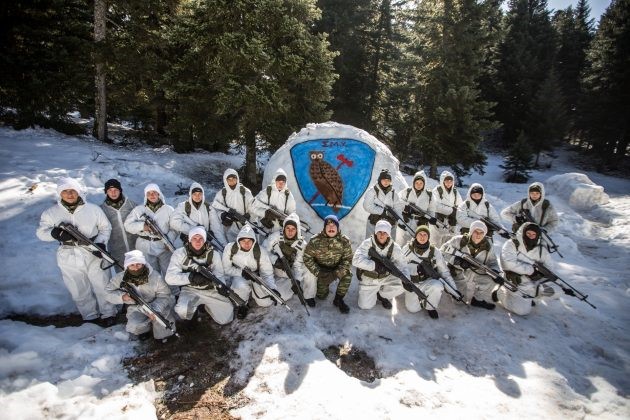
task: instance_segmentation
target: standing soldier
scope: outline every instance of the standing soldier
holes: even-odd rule
[[[459,293],[440,250],[430,243],[430,229],[425,225],[420,225],[416,230],[415,238],[407,243],[402,250],[408,265],[408,270],[411,274],[411,279],[427,297],[428,304],[420,301],[417,295],[410,290],[405,291],[405,305],[408,311],[414,313],[424,307],[431,318],[438,319],[438,313],[436,309],[429,309],[438,307],[443,292],[447,286],[454,295]]]
[[[432,192],[426,188],[426,176],[423,171],[419,171],[414,176],[412,186],[400,192],[399,196],[405,205],[402,215],[405,222],[409,223],[411,228],[415,230],[418,226],[423,225],[435,224],[437,221],[434,215],[434,207],[432,199]],[[405,243],[412,239],[409,234],[405,230],[403,238]],[[415,206],[426,213],[420,213],[413,209],[410,204]]]
[[[387,169],[383,169],[380,173],[376,184],[367,190],[364,196],[363,207],[370,214],[368,217],[368,222],[366,226],[366,238],[371,238],[374,233],[375,225],[379,220],[387,220],[393,227],[391,237],[396,238],[396,219],[386,210],[386,206],[389,207],[399,215],[401,215],[404,208],[404,203],[396,193],[392,185],[392,178],[390,173]]]
[[[288,263],[294,277],[302,289],[306,301],[309,306],[315,307],[315,296],[316,284],[315,279],[309,277],[309,282],[305,282],[304,277],[304,270],[303,256],[306,242],[302,237],[299,226],[300,222],[299,217],[296,213],[292,213],[284,220],[282,232],[274,232],[264,241],[263,246],[268,252],[273,263],[275,277],[277,286],[280,291],[287,290],[286,294],[289,295],[288,290],[291,290],[292,284],[281,261],[281,257],[284,257]]]
[[[206,229],[201,226],[195,226],[188,231],[188,242],[182,247],[177,249],[172,255],[165,279],[168,286],[182,286],[175,308],[175,311],[180,318],[188,320],[192,319],[196,309],[200,305],[204,305],[206,311],[214,321],[221,325],[227,324],[233,320],[234,308],[228,297],[228,290],[217,286],[208,278],[199,272],[199,267],[204,267],[211,271],[217,278],[225,283],[224,272],[220,252],[214,249],[207,240]]]
[[[481,221],[477,220],[471,224],[469,234],[455,236],[442,246],[441,250],[446,256],[458,290],[463,294],[465,299],[468,300],[469,294],[469,286],[474,288],[470,305],[490,310],[496,308],[492,301],[492,294],[495,287],[495,283],[490,276],[476,272],[471,264],[461,257],[453,255],[457,251],[470,256],[481,263],[496,271],[500,271],[497,259],[493,251],[493,244],[486,236],[488,227]]]
[[[76,180],[69,178],[62,178],[57,187],[58,203],[43,212],[37,232],[38,238],[43,241],[59,241],[60,245],[57,251],[57,263],[62,274],[63,280],[84,321],[94,322],[101,318],[100,325],[107,327],[114,325],[117,308],[107,301],[105,288],[109,279],[108,271],[104,271],[101,267],[101,259],[85,247],[78,243],[72,235],[60,227],[60,223],[70,223],[84,235],[89,238],[101,248],[105,249],[111,233],[111,226],[105,214],[99,206],[85,202],[82,196],[83,190]]]
[[[250,212],[250,208],[254,200],[251,191],[240,183],[238,174],[234,169],[228,168],[223,174],[224,187],[216,193],[212,206],[218,212],[223,229],[226,242],[234,242],[237,236],[244,224],[235,220],[229,216],[229,211],[234,212],[248,220],[251,218]]]
[[[277,304],[270,294],[253,279],[245,269],[249,269],[255,274],[273,291],[284,299],[287,299],[277,290],[273,273],[273,268],[267,251],[258,244],[252,227],[247,223],[240,231],[235,242],[228,243],[224,249],[222,258],[225,275],[231,277],[231,284],[234,291],[247,303],[252,291],[255,302],[262,307],[267,307],[275,303]],[[237,316],[240,320],[247,315],[247,305],[240,306]]]
[[[145,201],[143,205],[139,205],[134,208],[125,221],[125,229],[130,233],[138,235],[135,246],[138,250],[142,251],[149,265],[165,276],[172,252],[169,249],[158,233],[153,230],[146,220],[146,216],[150,217],[155,222],[162,233],[172,242],[175,239],[176,233],[170,230],[170,219],[174,210],[170,205],[166,204],[164,197],[158,185],[150,182],[144,189],[144,197]]]
[[[208,232],[222,245],[226,244],[226,239],[215,210],[205,199],[205,193],[203,188],[198,182],[193,182],[190,187],[189,192],[189,198],[177,206],[171,217],[170,224],[171,229],[179,233],[183,244],[187,244],[190,229],[197,226],[202,226]]]
[[[115,304],[129,304],[126,314],[127,318],[126,331],[143,339],[149,338],[152,332],[155,339],[166,343],[168,338],[175,333],[161,325],[157,320],[155,315],[144,311],[130,295],[120,289],[122,283],[124,282],[135,287],[141,298],[148,303],[153,310],[161,315],[175,326],[172,310],[175,300],[171,294],[169,288],[162,278],[160,274],[149,265],[141,251],[135,250],[125,253],[124,271],[116,274],[111,280],[107,287],[109,301]]]
[[[437,221],[441,222],[441,225],[431,226],[431,237],[435,246],[439,247],[450,239],[456,233],[455,229],[457,224],[457,207],[462,201],[461,195],[454,185],[454,176],[448,171],[443,171],[440,176],[440,184],[433,189],[432,196],[435,204],[435,214]]]
[[[515,238],[504,243],[501,254],[501,264],[505,271],[507,279],[519,285],[519,292],[511,292],[502,287],[497,294],[500,302],[506,309],[518,315],[527,315],[535,304],[531,298],[523,296],[524,293],[537,298],[543,298],[558,297],[558,292],[536,268],[534,263],[540,263],[547,267],[551,266],[552,260],[546,247],[542,244],[540,227],[533,223],[525,222],[518,230]],[[564,293],[571,296],[576,296],[571,288],[563,288]]]
[[[534,182],[528,188],[528,197],[514,203],[501,211],[501,216],[512,223],[512,229],[515,233],[522,224],[528,221],[525,212],[531,215],[533,222],[546,231],[551,231],[555,229],[558,223],[558,215],[550,201],[545,198],[545,190],[543,184],[539,182]]]
[[[317,284],[317,290],[316,297],[321,300],[326,299],[329,293],[329,287],[332,282],[339,279],[333,304],[339,308],[340,312],[345,314],[349,312],[349,308],[344,299],[352,280],[351,266],[353,255],[350,239],[340,233],[338,218],[334,215],[325,216],[323,230],[311,238],[305,249],[303,258],[305,267],[304,278],[305,284],[312,282]]]
[[[495,224],[501,226],[501,220],[496,210],[488,201],[485,196],[485,192],[483,186],[478,183],[473,183],[468,190],[467,197],[459,206],[457,212],[457,222],[460,227],[460,233],[464,234],[469,232],[470,226],[475,220],[481,220],[482,216]],[[488,230],[488,237],[492,238],[493,234],[493,230],[486,223]]]
[[[110,253],[119,262],[124,260],[124,254],[129,251],[135,248],[135,244],[137,236],[128,233],[124,227],[124,221],[136,205],[134,201],[123,195],[123,190],[120,183],[117,179],[110,179],[105,183],[104,190],[106,196],[104,202],[100,205],[111,224],[112,230],[107,247]],[[114,268],[116,272],[120,272],[121,268],[115,264]]]
[[[409,279],[409,272],[400,247],[390,237],[392,226],[387,220],[379,220],[375,226],[375,232],[373,236],[364,240],[354,253],[352,263],[357,269],[357,277],[360,281],[359,290],[358,306],[362,309],[372,309],[378,300],[385,309],[392,309],[391,299],[403,293],[404,290],[400,279],[391,273],[387,269],[380,261],[372,259],[369,255],[370,249],[374,249],[381,256],[393,262],[402,272]]]
[[[292,193],[287,187],[287,179],[286,172],[280,167],[276,172],[270,185],[269,185],[258,193],[252,206],[252,212],[258,216],[262,225],[274,232],[282,230],[282,219],[277,216],[270,208],[286,215],[296,212],[296,202]]]

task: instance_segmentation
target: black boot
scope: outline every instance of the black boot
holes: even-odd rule
[[[385,309],[392,309],[392,303],[387,299],[381,296],[380,293],[377,293],[377,298],[378,300],[382,305]]]
[[[247,315],[249,309],[247,305],[241,305],[243,306],[239,306],[236,310],[236,317],[239,319],[244,319]]]
[[[343,301],[343,296],[337,295],[336,295],[333,301],[334,306],[338,307],[341,313],[346,314],[349,312],[349,308],[347,304]]]
[[[139,341],[145,341],[152,337],[152,331],[147,331],[147,332],[139,334],[137,337]]]
[[[495,305],[491,303],[486,302],[482,300],[478,300],[473,297],[470,304],[472,306],[483,308],[488,310],[492,310],[495,309]]]
[[[314,298],[308,298],[310,299],[305,299],[305,301],[309,307],[314,307],[316,306],[316,302]]]
[[[427,310],[428,315],[433,319],[438,319],[439,317],[438,312],[435,310]]]
[[[111,316],[111,317],[102,318],[98,321],[98,325],[99,325],[104,328],[108,328],[111,327],[116,324],[116,318],[115,316]]]

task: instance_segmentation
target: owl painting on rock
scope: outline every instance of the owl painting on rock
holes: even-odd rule
[[[338,212],[342,202],[344,185],[341,177],[337,169],[323,159],[324,155],[324,151],[310,151],[309,154],[311,161],[309,171],[310,177],[316,188],[318,193],[326,200],[326,204],[332,206],[334,213]]]

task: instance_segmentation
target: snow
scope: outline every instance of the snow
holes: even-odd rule
[[[323,418],[408,419],[429,416],[433,418],[628,418],[630,391],[630,265],[627,257],[630,246],[630,181],[589,172],[578,175],[563,152],[550,169],[532,172],[532,180],[542,181],[562,220],[553,236],[565,258],[553,254],[556,272],[589,297],[597,310],[569,296],[537,306],[528,317],[513,316],[500,308],[490,311],[456,305],[445,299],[440,305],[440,320],[431,320],[424,314],[408,314],[399,300],[391,312],[379,307],[366,311],[358,310],[356,278],[346,299],[352,310],[344,316],[329,301],[318,301],[309,318],[295,297],[289,302],[295,312],[279,307],[253,310],[247,318],[224,327],[226,334],[243,337],[233,358],[233,380],[242,384],[246,405],[232,410],[232,414],[244,418]],[[87,137],[71,137],[47,130],[33,129],[16,131],[0,127],[0,256],[4,264],[0,280],[0,315],[21,314],[37,315],[68,314],[76,311],[55,263],[55,244],[38,241],[34,234],[42,211],[55,202],[55,182],[64,175],[78,178],[86,187],[88,201],[100,203],[103,197],[102,186],[108,178],[120,178],[126,195],[139,202],[145,184],[156,181],[172,205],[185,198],[174,193],[194,180],[205,186],[208,199],[219,189],[224,168],[240,166],[243,156],[205,153],[178,155],[167,148],[137,146],[130,149],[99,144]],[[120,324],[106,330],[90,324],[69,328],[39,327],[7,319],[0,321],[0,400],[5,418],[155,418],[154,399],[158,398],[151,381],[134,385],[125,372],[121,361],[139,350]],[[483,184],[492,203],[499,210],[525,196],[528,184],[506,184],[501,180],[500,156],[490,155],[485,175],[474,174],[464,180],[465,187],[474,181]],[[373,358],[381,377],[370,383],[349,376],[326,358],[322,350],[334,344],[361,349]],[[363,233],[365,226],[357,219],[348,218],[343,231]],[[497,253],[504,240],[496,239]],[[578,201],[571,199],[577,189]],[[26,191],[37,183],[32,193]]]

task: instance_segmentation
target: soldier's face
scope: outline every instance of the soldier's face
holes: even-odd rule
[[[382,245],[386,243],[387,242],[389,238],[389,234],[385,233],[387,232],[378,231],[380,232],[376,232],[376,236],[378,243]]]
[[[483,231],[479,229],[476,229],[472,232],[471,237],[472,241],[476,244],[480,243],[483,239],[485,235]]]
[[[244,238],[240,240],[239,241],[239,245],[242,250],[246,252],[248,252],[253,246],[254,242],[252,239],[248,238]]]
[[[290,240],[295,238],[297,233],[297,229],[295,226],[291,225],[286,225],[284,229],[284,234],[285,238]]]
[[[448,189],[452,188],[453,184],[453,179],[451,178],[446,178],[443,183],[446,188]]]
[[[525,230],[525,235],[531,240],[535,240],[537,238],[537,234],[536,231],[532,230],[527,230],[526,232]]]
[[[286,181],[284,180],[276,180],[275,183],[276,188],[280,191],[281,190],[283,190],[286,184]]]
[[[127,269],[132,272],[136,272],[142,269],[144,265],[145,264],[139,263],[135,263],[128,265]]]
[[[530,191],[529,194],[530,199],[533,201],[538,201],[541,197],[541,193],[537,191]]]
[[[471,198],[476,201],[477,201],[481,200],[482,196],[482,194],[477,192],[471,194]]]
[[[390,186],[392,181],[390,179],[386,178],[385,178],[381,180],[380,179],[380,183],[383,188],[386,188]]]
[[[419,244],[424,245],[429,239],[429,235],[428,233],[424,231],[421,231],[416,234],[416,239]]]
[[[63,201],[69,204],[73,204],[77,202],[79,196],[77,191],[73,189],[68,189],[66,190],[62,190],[60,194],[61,197]]]
[[[203,193],[201,192],[193,192],[191,196],[192,200],[196,203],[200,203],[201,202],[203,197]]]
[[[148,191],[146,195],[149,202],[154,204],[158,202],[159,200],[159,193],[156,191]]]
[[[416,179],[418,180],[414,181],[414,186],[415,190],[419,191],[423,189],[425,184],[423,180],[421,179]]]
[[[325,232],[328,237],[333,237],[337,235],[338,231],[338,229],[335,223],[331,222],[330,222],[326,224],[325,228]]]
[[[231,177],[227,177],[226,182],[227,180],[227,183],[230,188],[234,188],[237,184],[237,177],[233,176],[229,176]]]
[[[205,242],[202,236],[198,234],[194,234],[192,238],[189,239],[190,242],[192,247],[196,250],[200,250],[203,246]]]
[[[116,200],[120,197],[121,191],[114,187],[111,187],[107,190],[106,194],[110,200]]]

